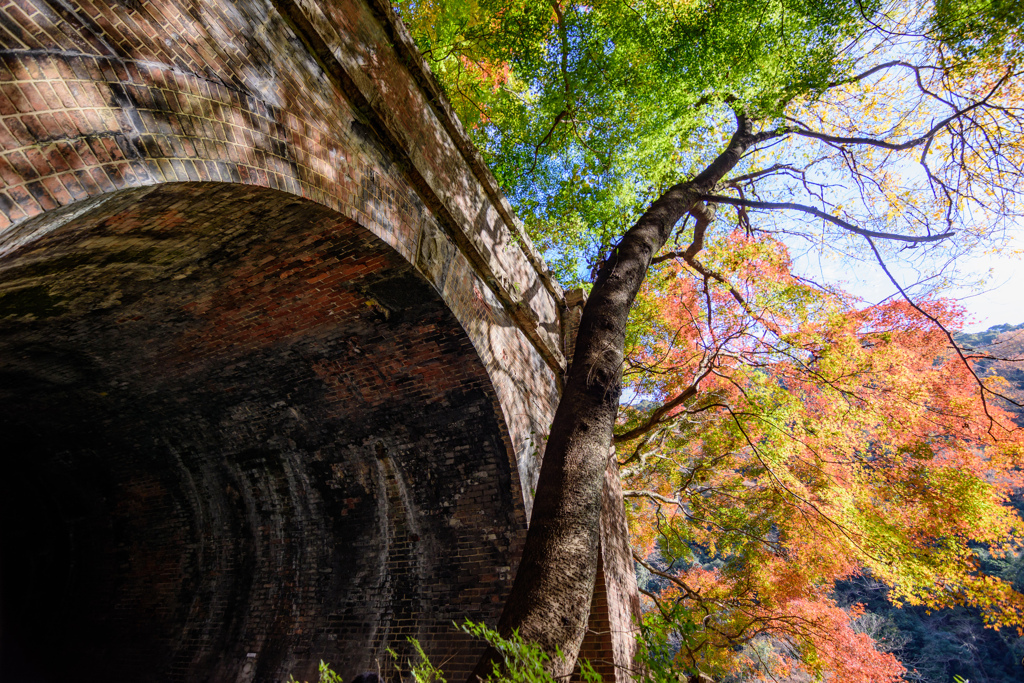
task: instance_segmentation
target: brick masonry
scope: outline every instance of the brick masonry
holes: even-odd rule
[[[457,320],[412,267],[376,237],[326,208],[261,188],[238,185],[168,184],[126,192],[21,249],[5,262],[0,333],[0,421],[9,459],[4,464],[4,631],[24,667],[47,660],[54,674],[77,680],[283,680],[289,671],[311,678],[317,660],[332,661],[346,677],[388,661],[385,648],[406,649],[405,637],[419,638],[435,658],[462,665],[473,659],[474,647],[451,632],[452,620],[495,620],[527,525],[510,444],[490,378]],[[57,520],[36,511],[62,511]]]
[[[600,552],[601,556],[586,637],[581,648],[580,657],[588,660],[605,683],[624,683],[637,679],[639,672],[636,663],[636,640],[641,612],[632,553],[628,541],[628,531],[617,463],[613,455],[609,459],[602,498]]]
[[[2,667],[47,665],[81,679],[281,681],[287,671],[310,678],[320,657],[336,662],[347,679],[416,635],[456,681],[475,656],[474,646],[451,631],[452,618],[495,619],[528,521],[543,439],[557,399],[574,313],[526,238],[402,27],[385,4],[355,0],[0,0],[0,389],[5,437],[19,456],[4,459]]]

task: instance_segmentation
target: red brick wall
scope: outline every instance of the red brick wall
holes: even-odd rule
[[[601,555],[586,636],[579,657],[587,659],[606,683],[627,683],[638,678],[636,665],[638,626],[641,612],[635,574],[635,565],[628,542],[628,533],[617,464],[614,458],[610,458],[606,473],[602,501]],[[579,678],[578,668],[574,680]]]
[[[38,0],[4,2],[0,75],[0,250],[9,250],[55,223],[51,211],[76,211],[79,202],[121,189],[170,182],[212,181],[248,184],[282,190],[327,206],[362,225],[429,274],[418,251],[423,235],[439,234],[447,279],[433,282],[471,336],[492,376],[509,424],[524,480],[533,482],[537,471],[535,434],[543,433],[557,389],[554,370],[560,365],[560,289],[536,266],[539,262],[487,190],[488,174],[472,166],[451,138],[451,125],[391,47],[394,30],[385,16],[358,1],[293,4],[289,2],[83,2],[61,4]],[[323,16],[326,11],[337,24],[320,26],[329,36],[296,33],[296,21]],[[326,55],[310,54],[306,42],[319,40]]]
[[[25,592],[55,609],[102,616],[61,625],[75,655],[98,657],[126,679],[143,680],[145,671],[169,671],[170,680],[275,680],[290,670],[310,678],[317,658],[336,659],[351,674],[414,634],[454,673],[468,668],[474,655],[448,625],[462,614],[492,620],[512,573],[564,361],[565,302],[388,6],[378,0],[0,0],[0,321],[5,421],[27,458],[11,483],[4,520],[37,502],[32,524],[4,527],[22,553],[36,558],[42,587]],[[74,581],[71,608],[46,597],[45,580],[73,559],[86,568]],[[111,632],[132,645],[129,657],[99,647]],[[70,550],[35,544],[35,538],[91,540]],[[405,305],[433,310],[426,323],[404,318]],[[56,493],[34,494],[25,482],[56,480]],[[80,516],[52,513],[64,497],[83,511]],[[30,563],[16,575],[33,582]]]
[[[490,377],[465,332],[432,287],[405,260],[367,231],[322,206],[259,187],[182,183],[123,192],[5,258],[0,276],[0,424],[6,450],[0,484],[3,578],[0,673],[4,680],[282,681],[290,674],[313,680],[319,659],[330,661],[345,678],[391,662],[387,648],[409,656],[412,636],[456,679],[467,674],[481,647],[453,630],[452,621],[497,621],[527,525],[513,452]]]

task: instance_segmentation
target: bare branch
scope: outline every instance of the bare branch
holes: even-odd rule
[[[635,561],[654,575],[671,582],[681,588],[689,596],[699,596],[699,593],[691,588],[686,582],[677,577],[658,570],[645,561],[639,554],[634,551],[632,553]]]
[[[699,389],[699,383],[711,373],[710,362],[704,367],[700,367],[698,375],[694,382],[678,395],[655,410],[644,423],[623,433],[614,435],[612,443],[619,443],[629,441],[643,435],[663,422],[670,411],[695,397]]]
[[[682,502],[677,499],[673,499],[651,491],[639,490],[623,490],[621,495],[625,498],[646,498],[673,506],[682,507]]]
[[[812,130],[804,124],[794,119],[789,119],[802,126],[798,128],[792,127],[785,129],[786,132],[834,144],[848,144],[872,146],[897,151],[906,150],[920,145],[928,141],[939,132],[961,117],[980,107],[984,107],[1011,75],[1013,70],[1009,70],[992,88],[984,98],[956,111],[932,127],[924,134],[903,143],[896,143],[875,138],[858,136],[849,137],[829,135]]]
[[[929,66],[920,67],[901,60],[893,60],[888,62],[878,65],[858,74],[836,82],[831,83],[827,86],[828,88],[855,83],[863,80],[879,72],[895,67],[901,67],[913,70],[916,74],[922,68],[937,70],[941,70],[937,67]]]
[[[911,236],[887,233],[863,229],[837,217],[810,206],[789,202],[767,202],[741,199],[717,195],[704,195],[700,198],[708,202],[728,204],[766,210],[783,209],[800,211],[817,217],[827,221],[847,231],[869,238],[875,238],[914,243],[936,242],[950,237],[954,234],[951,230],[937,235]]]

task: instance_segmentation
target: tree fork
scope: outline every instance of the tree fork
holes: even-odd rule
[[[619,403],[626,329],[629,311],[656,253],[666,243],[678,221],[734,167],[749,148],[764,137],[752,134],[750,120],[737,114],[737,129],[726,148],[694,179],[675,185],[662,194],[625,234],[601,268],[582,314],[574,354],[546,447],[522,560],[497,628],[504,638],[516,631],[528,642],[538,643],[552,658],[550,668],[557,678],[571,675],[585,634],[597,570],[600,517],[600,499]],[[471,683],[487,677],[502,657],[492,648],[485,654],[470,677]],[[696,239],[691,248],[697,253],[702,246]]]

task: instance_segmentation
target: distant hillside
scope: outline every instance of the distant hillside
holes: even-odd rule
[[[1020,683],[1024,678],[1024,637],[1019,637],[1015,629],[994,630],[985,627],[978,610],[961,607],[934,611],[921,607],[905,606],[897,609],[888,600],[886,587],[868,577],[859,577],[853,580],[837,584],[835,595],[842,605],[860,603],[867,609],[858,622],[858,627],[881,642],[882,648],[895,654],[908,670],[905,680],[923,683],[954,683],[954,676],[958,675],[972,683]],[[1011,582],[1016,590],[1024,592],[1024,554],[1006,558],[993,557],[983,547],[975,549],[985,572]],[[1017,496],[1012,502],[1020,515],[1024,512],[1024,500]]]
[[[1024,323],[1016,325],[1006,324],[1001,324],[993,326],[981,332],[973,333],[961,333],[956,335],[957,341],[967,347],[974,349],[988,346],[996,342],[997,338],[1009,332],[1024,330]]]
[[[1005,391],[995,388],[1010,397],[1019,404],[1024,404],[1024,359],[1024,330],[1024,323],[1017,325],[1002,324],[994,326],[982,332],[969,334],[960,334],[955,337],[964,349],[996,357],[991,360],[980,360],[975,367],[980,376],[987,377],[997,376],[1006,381]],[[1017,424],[1024,427],[1024,406],[1002,402],[1002,407],[1015,414]]]

